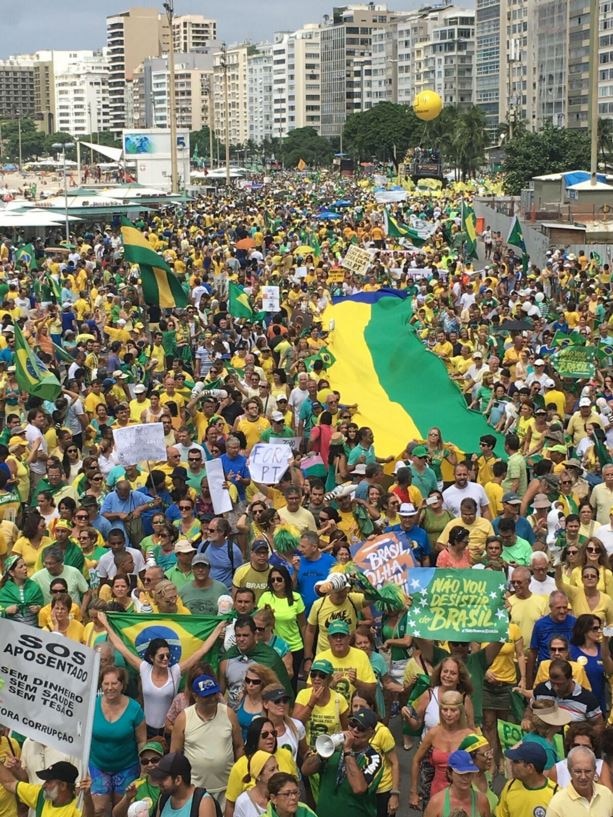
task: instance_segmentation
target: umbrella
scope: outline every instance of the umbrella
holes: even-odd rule
[[[348,200],[342,200],[342,199],[334,202],[331,206],[334,207],[347,207],[351,206],[351,202]]]
[[[256,242],[252,238],[248,237],[240,240],[236,243],[236,249],[244,250],[256,248]]]
[[[314,253],[314,249],[310,246],[306,245],[302,245],[294,250],[293,253],[295,255],[302,255],[302,256]]]
[[[522,320],[514,320],[507,320],[502,323],[499,328],[503,330],[510,331],[523,331],[528,330],[532,328],[532,324],[530,322]]]
[[[338,213],[328,211],[324,211],[317,214],[315,217],[320,220],[336,220],[340,217]]]

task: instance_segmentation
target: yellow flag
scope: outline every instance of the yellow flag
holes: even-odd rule
[[[307,165],[305,161],[301,158],[298,163],[296,168],[300,171],[304,171],[307,167]]]

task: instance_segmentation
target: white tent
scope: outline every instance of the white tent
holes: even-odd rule
[[[21,211],[14,211],[0,210],[0,227],[8,228],[37,227],[49,227],[58,226],[64,223],[65,219],[60,213],[54,212],[49,212],[36,208],[32,208]],[[70,221],[79,221],[80,219],[68,216]]]
[[[123,152],[121,148],[116,148],[89,142],[81,141],[81,145],[89,148],[99,153],[114,162],[118,162],[121,158]]]

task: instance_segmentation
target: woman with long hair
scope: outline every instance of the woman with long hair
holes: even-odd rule
[[[570,581],[566,582],[573,586],[580,587],[582,583],[582,566],[589,565],[596,567],[599,575],[598,578],[597,589],[602,592],[605,592],[609,597],[613,597],[613,573],[609,567],[609,558],[605,547],[603,543],[599,538],[592,536],[579,549],[579,557],[578,564],[574,566],[570,574]]]
[[[444,507],[443,498],[442,494],[440,490],[430,492],[424,504],[419,513],[419,525],[427,532],[430,545],[433,550],[440,535],[448,523],[455,518],[453,514]]]
[[[235,804],[240,794],[249,788],[250,779],[247,775],[250,758],[258,751],[262,751],[274,756],[280,770],[296,776],[298,771],[291,753],[288,749],[282,748],[278,745],[275,729],[271,721],[265,717],[260,717],[253,720],[248,730],[245,746],[245,754],[235,762],[229,774],[226,791],[226,805],[223,817],[233,817]]]
[[[34,627],[38,627],[38,614],[44,605],[44,598],[41,590],[37,583],[28,578],[28,570],[25,560],[16,553],[11,553],[4,563],[4,574],[0,580],[0,608],[4,617]]]
[[[439,552],[436,562],[436,567],[463,569],[468,569],[472,567],[469,546],[470,531],[460,524],[449,531],[449,540],[447,546]]]
[[[556,585],[558,589],[567,595],[575,615],[590,614],[599,617],[609,625],[613,624],[613,600],[605,593],[598,590],[598,583],[600,576],[598,564],[586,563],[581,569],[582,587],[577,587],[562,581],[561,567],[557,565],[555,575]]]
[[[592,691],[599,701],[603,715],[608,711],[606,690],[607,686],[607,677],[613,673],[613,660],[609,648],[609,638],[603,635],[602,628],[602,619],[597,615],[589,613],[579,614],[573,628],[569,651],[571,659],[583,665],[591,686]]]
[[[347,464],[347,456],[345,450],[345,438],[340,431],[332,432],[329,442],[329,447],[327,463],[327,471],[325,485],[325,491],[330,492],[339,485],[343,484],[349,478],[349,474]]]
[[[50,491],[42,491],[37,496],[37,503],[36,508],[45,521],[46,528],[50,529],[53,523],[59,516],[53,497]]]
[[[441,430],[437,427],[432,427],[428,432],[426,439],[423,443],[428,450],[428,457],[429,463],[436,476],[439,490],[442,490],[443,484],[442,466],[445,461],[452,467],[457,464],[457,456],[453,449],[444,443]]]
[[[72,483],[77,477],[81,470],[83,462],[80,450],[75,443],[70,442],[66,448],[62,460],[62,466],[65,476],[69,483]]]
[[[293,664],[293,672],[292,683],[295,692],[304,653],[303,635],[306,629],[305,606],[302,597],[294,590],[291,576],[287,568],[282,565],[271,567],[267,582],[268,590],[261,595],[258,603],[258,607],[270,606],[275,615],[275,632],[286,641],[292,654]]]
[[[404,707],[402,711],[403,718],[414,728],[422,726],[425,734],[439,723],[439,703],[441,695],[448,691],[455,691],[460,693],[465,706],[466,715],[468,724],[474,727],[474,710],[470,696],[474,690],[467,668],[459,659],[450,656],[443,659],[433,670],[431,674],[431,685],[415,702],[414,706]]]
[[[415,808],[428,802],[431,797],[444,789],[447,783],[446,773],[450,755],[457,750],[463,739],[474,731],[474,727],[469,729],[467,722],[464,696],[459,691],[447,690],[440,695],[438,724],[428,731],[419,746],[413,758],[411,770],[411,785],[409,795],[409,806]]]
[[[603,760],[602,750],[601,735],[589,722],[580,721],[568,724],[563,736],[565,753],[566,757],[560,760],[549,769],[546,776],[555,781],[560,788],[565,788],[572,782],[567,759],[570,750],[577,747],[587,747],[596,755],[596,774],[599,783],[613,790],[613,782],[609,763]],[[610,726],[605,732],[610,731]],[[607,757],[612,756],[607,753]]]
[[[238,722],[242,732],[243,740],[246,740],[249,727],[253,720],[264,715],[262,695],[263,688],[268,685],[273,684],[277,681],[275,673],[269,668],[263,665],[253,663],[248,666],[243,682],[243,693],[235,710]]]
[[[28,576],[31,576],[35,571],[37,563],[43,550],[52,544],[53,540],[47,535],[47,529],[45,520],[36,509],[31,509],[26,515],[22,527],[21,535],[15,542],[12,549],[12,554],[22,556],[27,568]]]
[[[119,572],[110,580],[111,596],[111,601],[119,604],[124,611],[129,612],[134,612],[134,603],[131,597],[131,590],[129,577],[125,574]]]
[[[225,629],[226,623],[220,621],[212,633],[192,655],[180,662],[172,659],[172,651],[167,641],[162,638],[155,638],[150,641],[142,660],[128,649],[112,629],[104,612],[98,612],[98,619],[107,632],[108,638],[112,645],[123,657],[130,666],[139,673],[141,681],[145,716],[148,738],[163,734],[167,712],[177,692],[181,676],[209,652]]]
[[[195,503],[189,496],[185,496],[176,503],[181,517],[173,523],[178,532],[178,537],[190,541],[194,541],[200,537],[202,529],[202,523],[196,518],[194,513]]]
[[[264,687],[262,691],[262,701],[265,715],[273,724],[279,745],[283,748],[288,749],[297,763],[299,756],[304,757],[308,748],[306,742],[306,732],[303,723],[298,719],[291,717],[290,712],[291,699],[287,691],[278,683],[273,683]]]

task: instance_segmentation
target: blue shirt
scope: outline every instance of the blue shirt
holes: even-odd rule
[[[237,482],[237,478],[250,479],[250,474],[247,465],[247,458],[240,454],[231,459],[227,454],[224,454],[220,457],[226,477],[231,471],[235,475],[230,481],[236,486],[240,500],[244,501],[246,497],[245,493],[246,485],[241,482]]]
[[[515,519],[515,530],[516,534],[519,538],[527,540],[532,545],[535,543],[535,537],[534,530],[525,517],[519,517]],[[501,517],[499,516],[493,520],[492,525],[496,534],[499,534],[499,526]]]
[[[409,467],[410,467],[412,474],[412,484],[418,488],[424,498],[425,498],[433,491],[438,489],[436,474],[428,465],[423,472],[418,471],[412,463]]]
[[[103,516],[106,513],[131,513],[135,508],[148,503],[151,501],[151,497],[139,491],[131,491],[126,500],[122,500],[114,490],[108,494],[104,500],[100,511]],[[120,528],[125,534],[127,543],[138,547],[140,542],[130,542],[124,523],[120,520],[115,520],[111,522],[112,528]]]
[[[576,622],[576,618],[569,614],[563,622],[555,622],[549,614],[537,620],[534,626],[530,646],[530,648],[537,651],[537,663],[549,659],[549,643],[554,636],[562,636],[567,639],[570,644],[573,629]]]
[[[421,565],[425,558],[431,558],[431,551],[427,532],[421,527],[416,525],[408,531],[403,530],[400,524],[386,527],[385,532],[393,532],[401,542],[404,548],[411,551],[416,561]]]
[[[233,571],[243,563],[243,558],[239,547],[235,544],[231,542],[230,547],[232,548],[233,560],[229,559],[229,548],[228,543],[225,539],[221,545],[215,545],[208,541],[201,544],[198,549],[197,553],[205,553],[211,565],[210,573],[210,577],[224,584],[230,592],[232,586]]]
[[[326,579],[332,568],[336,563],[335,559],[329,554],[322,552],[317,560],[310,560],[301,554],[300,559],[300,566],[298,570],[297,583],[297,589],[303,599],[305,606],[307,616],[312,605],[318,597],[314,589],[316,583]]]
[[[110,531],[113,527],[113,523],[103,517],[99,513],[91,523],[90,523],[92,527],[96,529],[103,537],[106,540]]]

